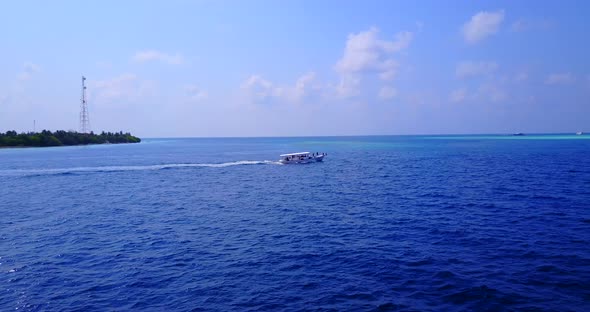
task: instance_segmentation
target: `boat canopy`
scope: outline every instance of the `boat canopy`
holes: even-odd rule
[[[308,155],[311,153],[309,152],[300,152],[296,153],[284,154],[280,155],[280,157],[299,156],[303,156]]]

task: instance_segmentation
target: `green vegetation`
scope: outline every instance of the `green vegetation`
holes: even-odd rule
[[[113,143],[138,143],[142,140],[129,133],[118,132],[113,133],[109,132],[103,132],[100,134],[95,134],[92,132],[88,134],[71,131],[65,131],[61,130],[53,132],[44,129],[42,132],[34,133],[36,132],[22,133],[19,134],[15,131],[8,131],[5,133],[0,133],[0,147],[36,147],[61,146],[98,144]]]

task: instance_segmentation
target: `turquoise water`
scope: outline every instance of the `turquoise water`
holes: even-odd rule
[[[259,311],[332,310],[372,311],[377,310],[423,311],[488,310],[585,311],[590,310],[590,136],[560,135],[528,135],[524,136],[394,136],[290,138],[148,139],[139,144],[17,149],[0,149],[0,310],[48,311],[98,310],[255,310]],[[328,152],[325,162],[306,165],[278,165],[278,154],[301,151]]]

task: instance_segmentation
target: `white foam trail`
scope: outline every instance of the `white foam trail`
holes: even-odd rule
[[[110,166],[88,167],[57,168],[49,169],[22,169],[0,170],[0,176],[23,176],[46,175],[50,175],[72,173],[97,172],[137,171],[150,170],[157,170],[177,168],[205,167],[218,168],[228,167],[232,166],[249,165],[280,164],[282,163],[266,160],[264,161],[241,161],[222,163],[200,163],[168,164],[154,165],[132,166]]]

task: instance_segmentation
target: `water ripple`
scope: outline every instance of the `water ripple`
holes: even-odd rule
[[[0,159],[0,291],[0,310],[49,311],[159,310],[336,311],[586,311],[590,310],[590,192],[590,160],[586,157],[590,141],[543,140],[430,140],[385,137],[381,138],[313,140],[314,146],[326,140],[330,157],[325,163],[306,166],[275,166],[269,161],[234,161],[238,159],[268,159],[283,152],[302,149],[305,139],[257,139],[181,140],[119,148],[18,151],[5,152]]]

